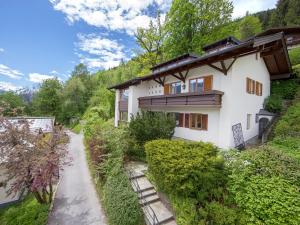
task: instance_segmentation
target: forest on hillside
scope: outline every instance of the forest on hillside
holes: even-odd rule
[[[7,109],[6,116],[22,115],[39,116],[55,116],[57,121],[69,125],[75,125],[82,117],[95,115],[105,119],[112,118],[114,111],[114,93],[106,88],[112,85],[132,78],[149,74],[151,66],[188,52],[201,55],[203,46],[229,36],[234,36],[240,40],[244,40],[268,28],[300,25],[300,0],[278,0],[276,8],[252,14],[247,14],[241,18],[232,20],[233,4],[230,0],[174,0],[164,20],[159,10],[157,10],[155,19],[151,21],[147,29],[139,28],[134,35],[139,48],[139,54],[127,62],[121,62],[119,66],[106,70],[101,70],[95,73],[90,73],[85,65],[80,64],[75,67],[69,79],[64,82],[54,79],[45,80],[37,91],[25,90],[14,92],[0,92],[0,105]],[[300,64],[299,54],[295,54],[292,64]],[[15,109],[13,114],[9,113],[11,109]]]

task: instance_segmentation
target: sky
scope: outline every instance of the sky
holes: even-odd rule
[[[61,81],[67,80],[74,67],[79,63],[83,63],[87,65],[90,71],[94,71],[111,68],[119,65],[121,60],[127,61],[139,50],[134,39],[134,33],[138,27],[147,27],[158,7],[165,14],[171,5],[172,0],[26,0],[0,0],[0,89],[9,90],[16,90],[20,88],[30,88],[37,87],[44,79],[57,77]],[[244,16],[247,10],[251,13],[276,7],[277,0],[233,0],[234,7],[233,18]]]

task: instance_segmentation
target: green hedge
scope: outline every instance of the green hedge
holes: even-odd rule
[[[133,191],[131,185],[125,172],[120,163],[118,159],[114,160],[110,160],[108,163],[107,168],[110,167],[105,184],[103,188],[103,200],[108,217],[110,224],[115,225],[138,225],[143,224],[143,219],[137,195]]]
[[[5,208],[0,210],[0,224],[3,225],[45,225],[47,222],[48,215],[49,209],[49,205],[43,205],[39,204],[33,196],[29,195],[21,202],[11,206],[9,206]]]
[[[265,107],[264,108],[269,111],[275,113],[281,112],[283,107],[283,101],[281,96],[277,95],[271,95],[266,98],[264,103]]]
[[[218,148],[210,143],[196,142],[173,141],[167,140],[157,140],[146,143],[145,147],[147,159],[149,166],[149,171],[153,176],[157,184],[160,188],[168,193],[179,193],[182,195],[196,198],[199,200],[209,197],[217,187],[223,184],[224,180],[223,159],[218,153]]]
[[[240,153],[235,152],[229,156],[227,162],[231,172],[228,187],[230,193],[238,206],[243,209],[247,216],[247,220],[246,224],[300,224],[299,209],[300,211],[300,195],[299,191],[300,183],[300,165],[296,160],[277,150],[268,146],[265,146],[257,149],[253,149]]]
[[[103,201],[103,206],[105,210],[108,220],[111,225],[139,225],[143,224],[143,218],[137,195],[132,188],[123,166],[125,152],[128,150],[128,132],[121,127],[114,129],[112,121],[95,120],[93,121],[87,121],[84,131],[86,146],[88,147],[90,159],[92,160],[92,169],[94,172],[94,176],[100,184],[96,186],[99,188],[98,193],[102,194],[101,197]]]
[[[294,99],[295,96],[297,92],[297,89],[299,85],[295,79],[291,79],[287,80],[280,80],[272,81],[271,84],[271,95],[276,95],[281,97],[284,99]]]

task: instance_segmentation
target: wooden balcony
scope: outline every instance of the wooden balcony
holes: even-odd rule
[[[155,96],[141,97],[137,100],[139,100],[139,107],[142,108],[160,107],[185,106],[190,106],[213,107],[221,107],[222,96],[224,93],[220,91],[212,90],[213,91],[209,91],[201,93],[184,93],[180,94],[164,95]]]

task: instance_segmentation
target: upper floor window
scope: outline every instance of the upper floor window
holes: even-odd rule
[[[197,78],[195,79],[191,79],[189,83],[190,91],[191,92],[196,92],[200,93],[204,91],[204,78]]]
[[[262,83],[259,82],[251,79],[250,78],[246,78],[246,92],[250,94],[256,94],[258,96],[262,96],[262,90],[263,86]]]
[[[128,100],[128,93],[129,95],[128,89],[124,89],[120,91],[120,99],[123,100]]]
[[[201,93],[205,91],[209,91],[212,90],[212,83],[213,77],[211,76],[204,76],[206,77],[202,77],[189,80],[189,90],[190,92],[194,92]]]
[[[181,82],[174,82],[176,83],[171,83],[170,86],[170,94],[180,94],[181,92]]]

